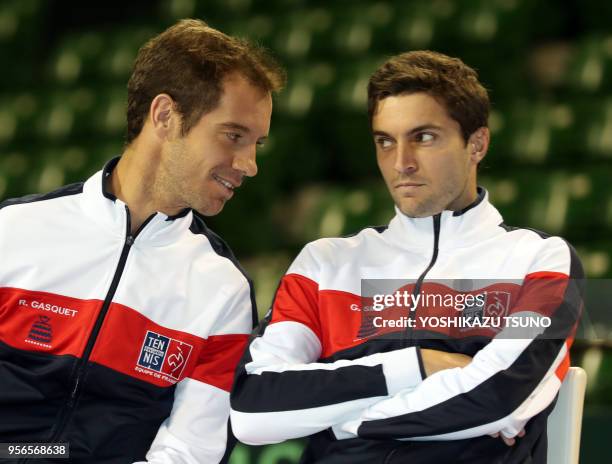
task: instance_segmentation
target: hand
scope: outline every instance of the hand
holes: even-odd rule
[[[490,434],[491,437],[496,438],[501,437],[504,442],[507,446],[513,446],[516,442],[516,438],[512,437],[510,438],[506,437],[502,434],[499,432],[497,432],[493,434]],[[524,437],[525,435],[525,430],[523,429],[516,435],[519,437]]]
[[[464,367],[472,361],[472,357],[457,353],[450,353],[442,351],[430,349],[420,349],[421,356],[426,374],[428,376],[433,375],[432,374],[441,370],[458,367]]]

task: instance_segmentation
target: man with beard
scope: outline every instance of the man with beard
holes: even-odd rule
[[[562,239],[531,230],[509,227],[489,201],[487,192],[477,185],[477,167],[487,153],[490,138],[488,126],[489,98],[475,71],[460,60],[430,51],[415,51],[392,57],[373,74],[368,85],[368,108],[378,164],[395,205],[396,214],[387,227],[367,228],[348,238],[324,238],[306,245],[280,282],[269,314],[256,332],[240,364],[232,397],[232,423],[238,439],[249,444],[266,444],[310,435],[301,463],[437,463],[546,462],[546,419],[570,362],[568,352],[580,309],[580,293],[571,279],[582,277],[582,268],[573,248]],[[552,321],[550,327],[523,331],[507,327],[472,327],[466,324],[494,315],[519,320]],[[428,307],[423,301],[444,301],[427,297],[460,295],[466,301],[468,292],[474,298],[470,308]],[[372,279],[404,282],[387,294],[372,294],[362,291]],[[414,304],[401,307],[404,291]],[[446,326],[422,321],[448,321]]]
[[[206,226],[202,217],[217,215],[246,178],[257,175],[256,150],[268,136],[272,107],[271,93],[281,88],[285,74],[263,50],[217,31],[198,20],[182,20],[145,44],[139,51],[128,86],[127,141],[123,154],[83,183],[68,185],[50,193],[8,200],[0,205],[0,442],[68,444],[71,462],[122,463],[146,460],[151,463],[226,462],[234,442],[229,427],[229,394],[235,368],[257,316],[250,282],[223,241]]]

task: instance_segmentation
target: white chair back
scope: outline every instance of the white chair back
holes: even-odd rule
[[[587,377],[583,368],[571,366],[561,386],[555,407],[548,418],[547,428],[548,432],[548,447],[547,460],[549,464],[578,464],[584,399]]]

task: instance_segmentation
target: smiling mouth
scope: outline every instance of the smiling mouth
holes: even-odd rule
[[[229,181],[218,176],[219,175],[213,174],[212,176],[216,181],[229,190],[232,191],[237,187]]]

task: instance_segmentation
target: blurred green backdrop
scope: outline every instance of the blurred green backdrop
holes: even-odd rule
[[[612,278],[612,2],[537,0],[383,0],[379,1],[319,0],[182,0],[81,2],[73,0],[1,0],[0,5],[0,50],[3,70],[0,74],[0,199],[43,191],[88,177],[122,149],[125,127],[126,84],[139,45],[182,17],[198,17],[229,34],[252,38],[271,49],[288,71],[288,87],[276,100],[270,139],[260,155],[258,177],[246,183],[219,216],[209,220],[210,225],[226,239],[255,281],[260,314],[266,312],[279,278],[304,243],[319,237],[353,233],[366,225],[385,224],[393,214],[392,205],[376,167],[365,107],[367,78],[387,56],[407,50],[426,48],[457,56],[476,69],[491,94],[493,109],[490,120],[493,144],[479,175],[508,224],[533,227],[564,236],[576,246],[590,278]],[[609,459],[606,440],[612,430],[612,325],[603,326],[573,346],[573,364],[584,366],[589,376],[581,452],[582,463],[601,463]],[[301,447],[298,441],[265,448],[237,447],[232,464],[297,462]]]

